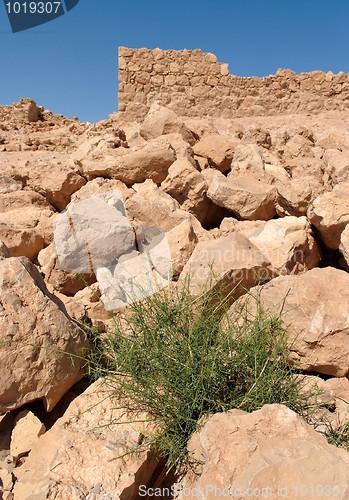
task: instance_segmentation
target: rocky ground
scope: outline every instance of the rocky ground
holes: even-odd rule
[[[87,323],[103,330],[110,324],[110,313],[105,309],[92,261],[90,272],[83,274],[61,270],[54,240],[54,222],[58,214],[80,201],[117,188],[122,194],[128,217],[137,226],[158,226],[167,236],[172,258],[174,283],[189,278],[192,292],[197,294],[213,270],[215,285],[222,282],[231,289],[232,313],[237,302],[249,300],[245,289],[261,290],[261,303],[276,311],[285,310],[291,355],[310,382],[323,387],[327,421],[336,429],[349,418],[349,117],[347,112],[227,119],[182,119],[169,109],[154,105],[143,123],[130,123],[115,113],[107,120],[92,125],[45,111],[30,100],[24,99],[12,106],[0,107],[0,323],[0,498],[20,500],[33,499],[136,499],[140,484],[155,488],[160,482],[163,463],[149,452],[114,459],[136,443],[146,430],[130,424],[106,425],[120,417],[115,403],[104,395],[104,386],[97,382],[90,386],[81,366],[89,342],[82,325]],[[213,415],[188,444],[194,455],[204,462],[194,474],[188,473],[175,487],[192,493],[192,488],[206,488],[206,497],[215,497],[209,486],[242,488],[231,495],[243,499],[266,487],[265,498],[349,498],[349,453],[326,443],[326,438],[283,405],[268,405],[250,415],[239,410]],[[73,364],[63,351],[77,356]],[[260,288],[260,276],[268,283]]]

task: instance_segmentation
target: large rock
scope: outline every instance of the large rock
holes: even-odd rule
[[[201,223],[204,223],[212,213],[213,208],[215,205],[207,198],[206,194],[208,187],[204,177],[194,166],[192,162],[185,158],[179,158],[169,167],[168,175],[161,185],[161,188],[179,202],[182,208],[194,214]]]
[[[135,235],[129,219],[126,214],[121,194],[119,190],[105,192],[82,200],[76,203],[71,203],[65,212],[58,215],[55,221],[55,229],[54,233],[56,250],[61,270],[71,273],[84,273],[93,275],[99,267],[109,266],[117,259],[135,248]]]
[[[192,221],[189,218],[181,222],[169,231],[166,233],[171,255],[173,276],[178,276],[182,271],[185,265],[193,252],[198,241],[198,238],[193,227]]]
[[[326,169],[332,183],[337,184],[341,182],[349,182],[349,150],[347,149],[343,151],[336,149],[327,149],[324,154],[324,160],[328,168]]]
[[[188,447],[191,454],[201,462],[196,471],[187,473],[175,487],[178,492],[185,491],[187,499],[202,498],[211,500],[221,497],[239,498],[243,499],[259,497],[275,500],[282,498],[322,498],[326,490],[328,498],[348,499],[347,485],[349,480],[349,456],[348,452],[328,444],[325,437],[316,431],[294,412],[282,405],[265,405],[262,409],[249,414],[239,410],[216,414],[210,417],[202,429],[193,436]]]
[[[318,265],[321,259],[320,251],[316,241],[313,237],[310,224],[305,217],[294,217],[291,216],[268,221],[258,221],[258,227],[254,221],[237,221],[233,230],[238,231],[248,238],[263,254],[272,263],[273,271],[277,274],[297,274],[311,269]]]
[[[261,219],[262,220],[268,220],[274,217],[276,213],[275,208],[275,203],[277,192],[273,186],[260,182],[256,181],[253,177],[245,176],[234,178],[227,180],[223,175],[217,176],[211,178],[207,195],[214,203],[229,210],[242,219],[253,220]]]
[[[79,168],[72,162],[68,156],[60,158],[62,159],[52,160],[34,158],[27,162],[26,167],[24,171],[27,176],[27,184],[30,188],[38,193],[42,194],[51,205],[60,211],[64,210],[70,201],[71,195],[86,184],[86,179],[80,175]]]
[[[200,139],[193,148],[193,150],[196,156],[207,159],[208,165],[213,168],[215,168],[222,172],[229,171],[236,147],[240,141],[233,137],[225,136],[218,134],[209,134]]]
[[[95,273],[89,274],[82,274],[66,272],[61,269],[54,243],[41,250],[38,256],[38,261],[42,275],[43,274],[46,282],[53,286],[54,290],[66,295],[69,296],[73,295],[87,286],[85,285],[90,285],[96,281]]]
[[[265,172],[263,154],[261,150],[257,145],[251,144],[239,144],[236,148],[231,166],[231,171],[228,175],[228,177],[233,179],[239,176],[244,176],[249,175],[260,181],[270,184],[272,180],[272,176],[271,176]]]
[[[160,184],[166,177],[170,166],[176,159],[175,151],[165,137],[159,137],[148,142],[143,146],[136,147],[131,149],[118,148],[112,155],[111,151],[108,155],[94,153],[88,156],[81,162],[84,174],[90,178],[99,177],[107,177],[120,180],[128,185],[143,182],[147,179],[152,179],[155,183]]]
[[[43,196],[33,191],[21,191],[21,190],[0,195],[0,237],[4,242],[8,248],[12,256],[25,256],[31,259],[35,259],[41,249],[52,240],[53,227],[52,218],[55,212],[52,206],[47,202]]]
[[[123,409],[116,409],[121,405],[111,398],[111,388],[97,381],[71,403],[67,411],[54,425],[33,447],[29,456],[23,465],[16,470],[17,480],[14,491],[15,500],[29,500],[33,498],[80,500],[85,497],[92,500],[118,498],[136,498],[139,485],[149,485],[159,461],[148,451],[129,452],[138,448],[144,436],[148,434],[149,424],[142,423],[142,418],[137,418],[138,422],[132,423],[133,418]],[[145,415],[143,420],[148,420]]]
[[[344,271],[328,267],[326,268],[315,268],[303,274],[278,277],[262,287],[254,289],[254,295],[258,295],[262,306],[276,316],[280,315],[287,330],[287,337],[293,360],[300,369],[310,372],[314,372],[339,377],[346,376],[349,372],[349,318],[347,313],[349,305],[349,275]],[[246,296],[231,307],[231,314],[243,304],[248,306],[249,313],[253,314],[257,307],[255,299]]]
[[[204,234],[205,232],[194,216],[183,210],[178,202],[173,198],[155,185],[152,181],[149,180],[141,184],[137,184],[132,187],[137,192],[127,199],[125,203],[127,214],[134,225],[145,226],[155,226],[160,228],[164,231],[169,231],[184,220],[190,219],[196,232]]]
[[[254,245],[244,236],[238,233],[235,233],[228,236],[209,241],[203,241],[198,243],[189,260],[183,270],[180,276],[181,281],[188,279],[191,292],[195,294],[200,294],[205,289],[218,287],[222,286],[227,293],[232,291],[231,297],[236,298],[243,294],[248,289],[256,284],[264,281],[270,277],[271,273],[269,269],[270,261],[262,254],[258,248]]]
[[[349,221],[349,181],[335,186],[333,191],[324,193],[316,198],[313,202],[308,211],[308,217],[319,233],[325,245],[330,249],[338,249],[340,244],[340,238],[342,232]]]
[[[0,413],[19,407],[29,402],[39,399],[43,400],[49,412],[69,388],[83,376],[82,368],[83,362],[80,358],[88,346],[84,332],[73,323],[66,314],[61,303],[54,302],[47,290],[40,274],[27,258],[9,258],[0,261],[0,299],[2,304],[0,317],[1,329],[1,340],[0,363],[2,370],[2,376],[0,380]]]
[[[196,140],[193,134],[190,130],[174,111],[167,108],[156,103],[151,105],[151,106],[147,115],[140,128],[140,135],[147,140],[156,138],[163,135],[174,133],[180,133],[185,141],[192,145],[194,144]]]

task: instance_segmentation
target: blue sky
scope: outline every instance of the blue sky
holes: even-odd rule
[[[263,76],[275,73],[279,67],[292,69],[297,72],[319,69],[332,72],[344,71],[349,73],[349,0],[343,0],[178,0],[174,1],[104,0],[80,0],[79,4],[67,14],[49,23],[30,30],[13,34],[10,29],[3,1],[0,5],[0,38],[1,54],[0,77],[0,105],[12,103],[22,97],[31,97],[47,109],[72,117],[77,115],[81,120],[94,122],[106,118],[110,112],[117,111],[117,46],[122,45],[132,47],[141,47],[171,49],[200,49],[216,54],[220,62],[229,63],[230,73],[243,76]]]

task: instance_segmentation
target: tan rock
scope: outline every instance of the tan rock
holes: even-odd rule
[[[339,249],[343,256],[348,267],[349,269],[349,224],[345,226],[345,228],[341,234],[340,240],[340,244]]]
[[[236,138],[225,136],[218,134],[209,134],[200,139],[193,148],[195,155],[207,159],[210,166],[217,169],[222,172],[224,172],[230,169],[235,149],[239,142]]]
[[[321,238],[326,246],[330,249],[339,249],[341,234],[349,221],[349,181],[335,186],[331,192],[327,192],[317,197],[309,208],[308,213],[308,217],[310,221],[316,228],[319,232]]]
[[[324,154],[324,160],[327,166],[326,170],[331,180],[332,184],[336,184],[349,181],[349,150],[347,149],[343,151],[336,149],[327,149]]]
[[[32,191],[16,191],[0,195],[0,237],[6,245],[9,251],[12,256],[25,256],[31,259],[35,259],[42,247],[51,240],[53,231],[51,219],[55,212],[51,205],[48,204],[44,197],[39,194]]]
[[[66,158],[54,161],[41,160],[31,161],[25,170],[28,176],[27,184],[32,189],[38,193],[42,194],[51,205],[60,211],[64,210],[70,201],[71,195],[86,184],[86,180],[80,174],[78,166],[74,165],[67,155]]]
[[[195,215],[202,224],[207,220],[208,216],[212,216],[212,212],[214,205],[211,200],[207,198],[206,194],[208,187],[204,177],[194,166],[192,162],[185,158],[179,158],[169,167],[168,175],[161,185],[161,188],[179,202],[182,208]]]
[[[125,203],[127,214],[134,225],[147,226],[155,226],[160,228],[165,231],[168,231],[184,220],[188,219],[190,216],[186,211],[182,210],[180,205],[176,200],[159,188],[152,181],[148,180],[141,184],[133,185],[133,189],[137,192],[127,199]]]
[[[38,254],[38,261],[41,273],[44,275],[45,282],[51,284],[55,290],[63,294],[70,296],[86,287],[86,285],[90,285],[96,281],[96,278],[94,274],[80,274],[66,272],[61,269],[54,243],[52,243],[44,249]]]
[[[344,271],[329,267],[325,268],[315,268],[305,273],[294,276],[284,276],[273,279],[263,287],[254,289],[253,293],[259,295],[262,307],[270,311],[278,317],[280,313],[287,332],[288,341],[294,362],[302,370],[339,377],[347,376],[349,369],[349,322],[347,312],[349,301],[349,275]],[[256,301],[246,296],[239,300],[240,304],[247,302],[249,311],[252,315],[256,307]],[[234,309],[235,305],[230,309],[233,315]]]
[[[198,243],[189,260],[183,270],[180,276],[181,281],[185,280],[189,278],[189,283],[190,289],[194,294],[198,294],[205,290],[213,288],[217,286],[222,286],[227,293],[232,291],[232,298],[236,298],[245,293],[247,289],[269,278],[271,274],[269,270],[270,262],[243,234],[234,233],[226,237],[219,238],[209,241],[203,241]]]
[[[119,190],[123,200],[125,200],[133,194],[134,194],[134,191],[126,186],[123,182],[115,179],[105,179],[101,177],[94,178],[96,179],[91,180],[80,189],[71,196],[71,202],[74,203],[90,197],[96,195],[109,191],[112,191],[117,189]]]
[[[321,257],[319,248],[312,234],[310,224],[305,217],[293,217],[291,216],[265,222],[259,221],[257,227],[255,221],[238,221],[235,225],[235,230],[247,237],[262,253],[271,263],[273,271],[277,274],[297,274],[311,269],[319,264]]]
[[[0,380],[0,413],[17,408],[31,401],[42,398],[49,412],[68,389],[83,376],[81,359],[73,356],[81,356],[88,345],[84,332],[68,319],[61,306],[52,300],[38,271],[27,258],[8,258],[0,262],[1,287],[0,292],[2,307],[0,318],[1,324],[1,344],[0,361],[3,375]]]
[[[231,171],[226,178],[234,180],[238,176],[244,176],[249,175],[259,181],[261,181],[267,184],[271,184],[273,178],[265,170],[265,165],[261,148],[254,144],[240,144],[236,147],[231,166]]]
[[[257,181],[253,178],[249,176],[244,176],[233,179],[226,180],[222,175],[219,179],[217,175],[210,183],[207,195],[211,200],[219,206],[226,208],[236,215],[243,219],[252,220],[260,219],[265,220],[272,219],[275,215],[275,203],[277,192],[275,187]]]
[[[11,257],[11,255],[7,247],[4,242],[0,240],[0,259],[2,260]]]
[[[193,227],[191,220],[188,219],[181,222],[169,231],[166,233],[171,253],[173,275],[178,276],[182,271],[185,265],[193,252],[198,241],[198,238]]]
[[[12,433],[11,440],[11,446],[10,451],[12,456],[17,458],[29,453],[29,452],[37,441],[40,436],[45,433],[45,425],[30,411],[26,410],[19,413],[16,418],[16,424]]]
[[[159,184],[166,178],[168,170],[171,165],[176,159],[175,152],[171,145],[167,142],[166,137],[161,137],[148,141],[145,145],[122,151],[116,150],[114,154],[104,155],[92,154],[82,161],[82,167],[84,174],[91,178],[102,176],[120,180],[124,183],[128,185],[145,181],[147,179],[152,179],[155,183]]]
[[[174,133],[180,133],[185,141],[192,145],[196,142],[194,135],[191,131],[179,117],[175,112],[167,108],[156,103],[151,105],[151,106],[147,115],[140,128],[140,135],[147,140],[155,138],[164,135]]]
[[[189,443],[188,449],[192,455],[203,463],[197,467],[196,473],[188,472],[176,486],[176,491],[185,490],[187,499],[195,499],[199,495],[210,500],[222,496],[229,496],[239,498],[247,498],[251,496],[267,497],[273,500],[278,500],[283,497],[297,498],[302,490],[306,497],[320,498],[322,489],[327,484],[331,489],[338,485],[332,496],[344,500],[348,498],[345,486],[340,489],[339,484],[346,485],[349,479],[349,455],[346,451],[328,444],[325,437],[316,431],[294,412],[282,405],[266,405],[261,409],[250,414],[237,410],[216,414],[210,417],[202,429],[193,436]],[[314,487],[314,495],[310,493]],[[315,485],[320,485],[317,491]]]
[[[98,381],[73,401],[64,415],[54,425],[35,445],[23,466],[16,470],[17,480],[14,491],[15,499],[28,500],[34,496],[51,500],[58,498],[76,500],[83,498],[133,498],[137,496],[139,486],[149,484],[159,462],[151,453],[141,450],[137,453],[128,453],[133,449],[138,448],[143,439],[149,432],[149,424],[132,422],[133,418],[128,415],[124,409],[115,409],[121,405],[111,398],[111,388]]]

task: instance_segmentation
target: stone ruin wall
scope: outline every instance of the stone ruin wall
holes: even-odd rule
[[[307,112],[317,113],[326,110],[343,110],[349,108],[349,74],[317,71],[297,74],[290,70],[278,70],[276,74],[261,78],[253,77],[240,77],[229,74],[228,65],[219,63],[213,54],[205,53],[198,49],[189,50],[134,49],[119,47],[119,79],[118,108],[125,118],[132,120],[142,120],[153,102],[157,102],[172,109],[182,116],[195,117],[207,116],[228,118],[235,117]]]

